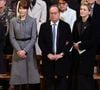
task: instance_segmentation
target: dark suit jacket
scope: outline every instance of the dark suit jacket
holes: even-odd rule
[[[82,21],[81,19],[75,22],[73,33],[73,42],[77,42],[80,41],[83,43],[79,44],[80,51],[81,50],[85,49],[86,50],[83,54],[79,55],[77,51],[74,49],[73,50],[73,54],[74,60],[73,58],[74,64],[78,64],[74,66],[77,66],[72,68],[77,69],[77,73],[81,75],[81,74],[84,75],[90,75],[90,77],[93,73],[93,68],[95,67],[93,67],[95,59],[95,34],[96,30],[95,32],[91,18],[88,18],[88,20],[86,24],[83,28],[84,28],[84,31],[80,31],[82,30],[81,25]]]
[[[70,63],[68,62],[70,62],[69,55],[70,57],[69,50],[71,46],[71,35],[70,28],[68,24],[60,20],[58,25],[57,34],[58,35],[57,38],[57,53],[59,53],[64,52],[64,56],[63,58],[58,60],[59,61],[50,61],[47,56],[49,53],[53,53],[52,40],[52,26],[50,25],[50,21],[47,22],[42,24],[40,29],[39,38],[39,44],[41,51],[42,49],[43,61],[43,71],[44,75],[49,76],[55,76],[53,75],[63,76],[67,75],[67,74],[69,70]]]

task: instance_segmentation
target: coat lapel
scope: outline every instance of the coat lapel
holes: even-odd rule
[[[59,21],[57,29],[57,51],[59,46],[59,39],[60,41],[59,37],[60,39],[60,33],[59,35],[60,31],[61,27],[60,29],[61,25],[61,21]]]

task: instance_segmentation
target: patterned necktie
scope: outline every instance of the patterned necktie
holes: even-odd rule
[[[56,29],[55,28],[56,24],[53,24],[52,29],[52,34],[53,38],[52,36],[53,40],[53,52],[56,53]]]

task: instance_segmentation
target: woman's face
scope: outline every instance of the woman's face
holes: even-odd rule
[[[81,5],[80,10],[80,16],[82,17],[86,17],[90,15],[90,12],[87,6],[85,5]]]
[[[28,10],[22,7],[20,7],[19,10],[19,15],[22,17],[27,15],[27,12]]]

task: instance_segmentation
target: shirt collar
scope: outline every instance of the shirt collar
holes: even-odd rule
[[[54,24],[58,25],[59,21],[59,20],[55,23],[51,21],[50,24],[50,25],[54,25]]]
[[[94,7],[95,4],[92,4],[91,7],[91,8],[95,8]]]

